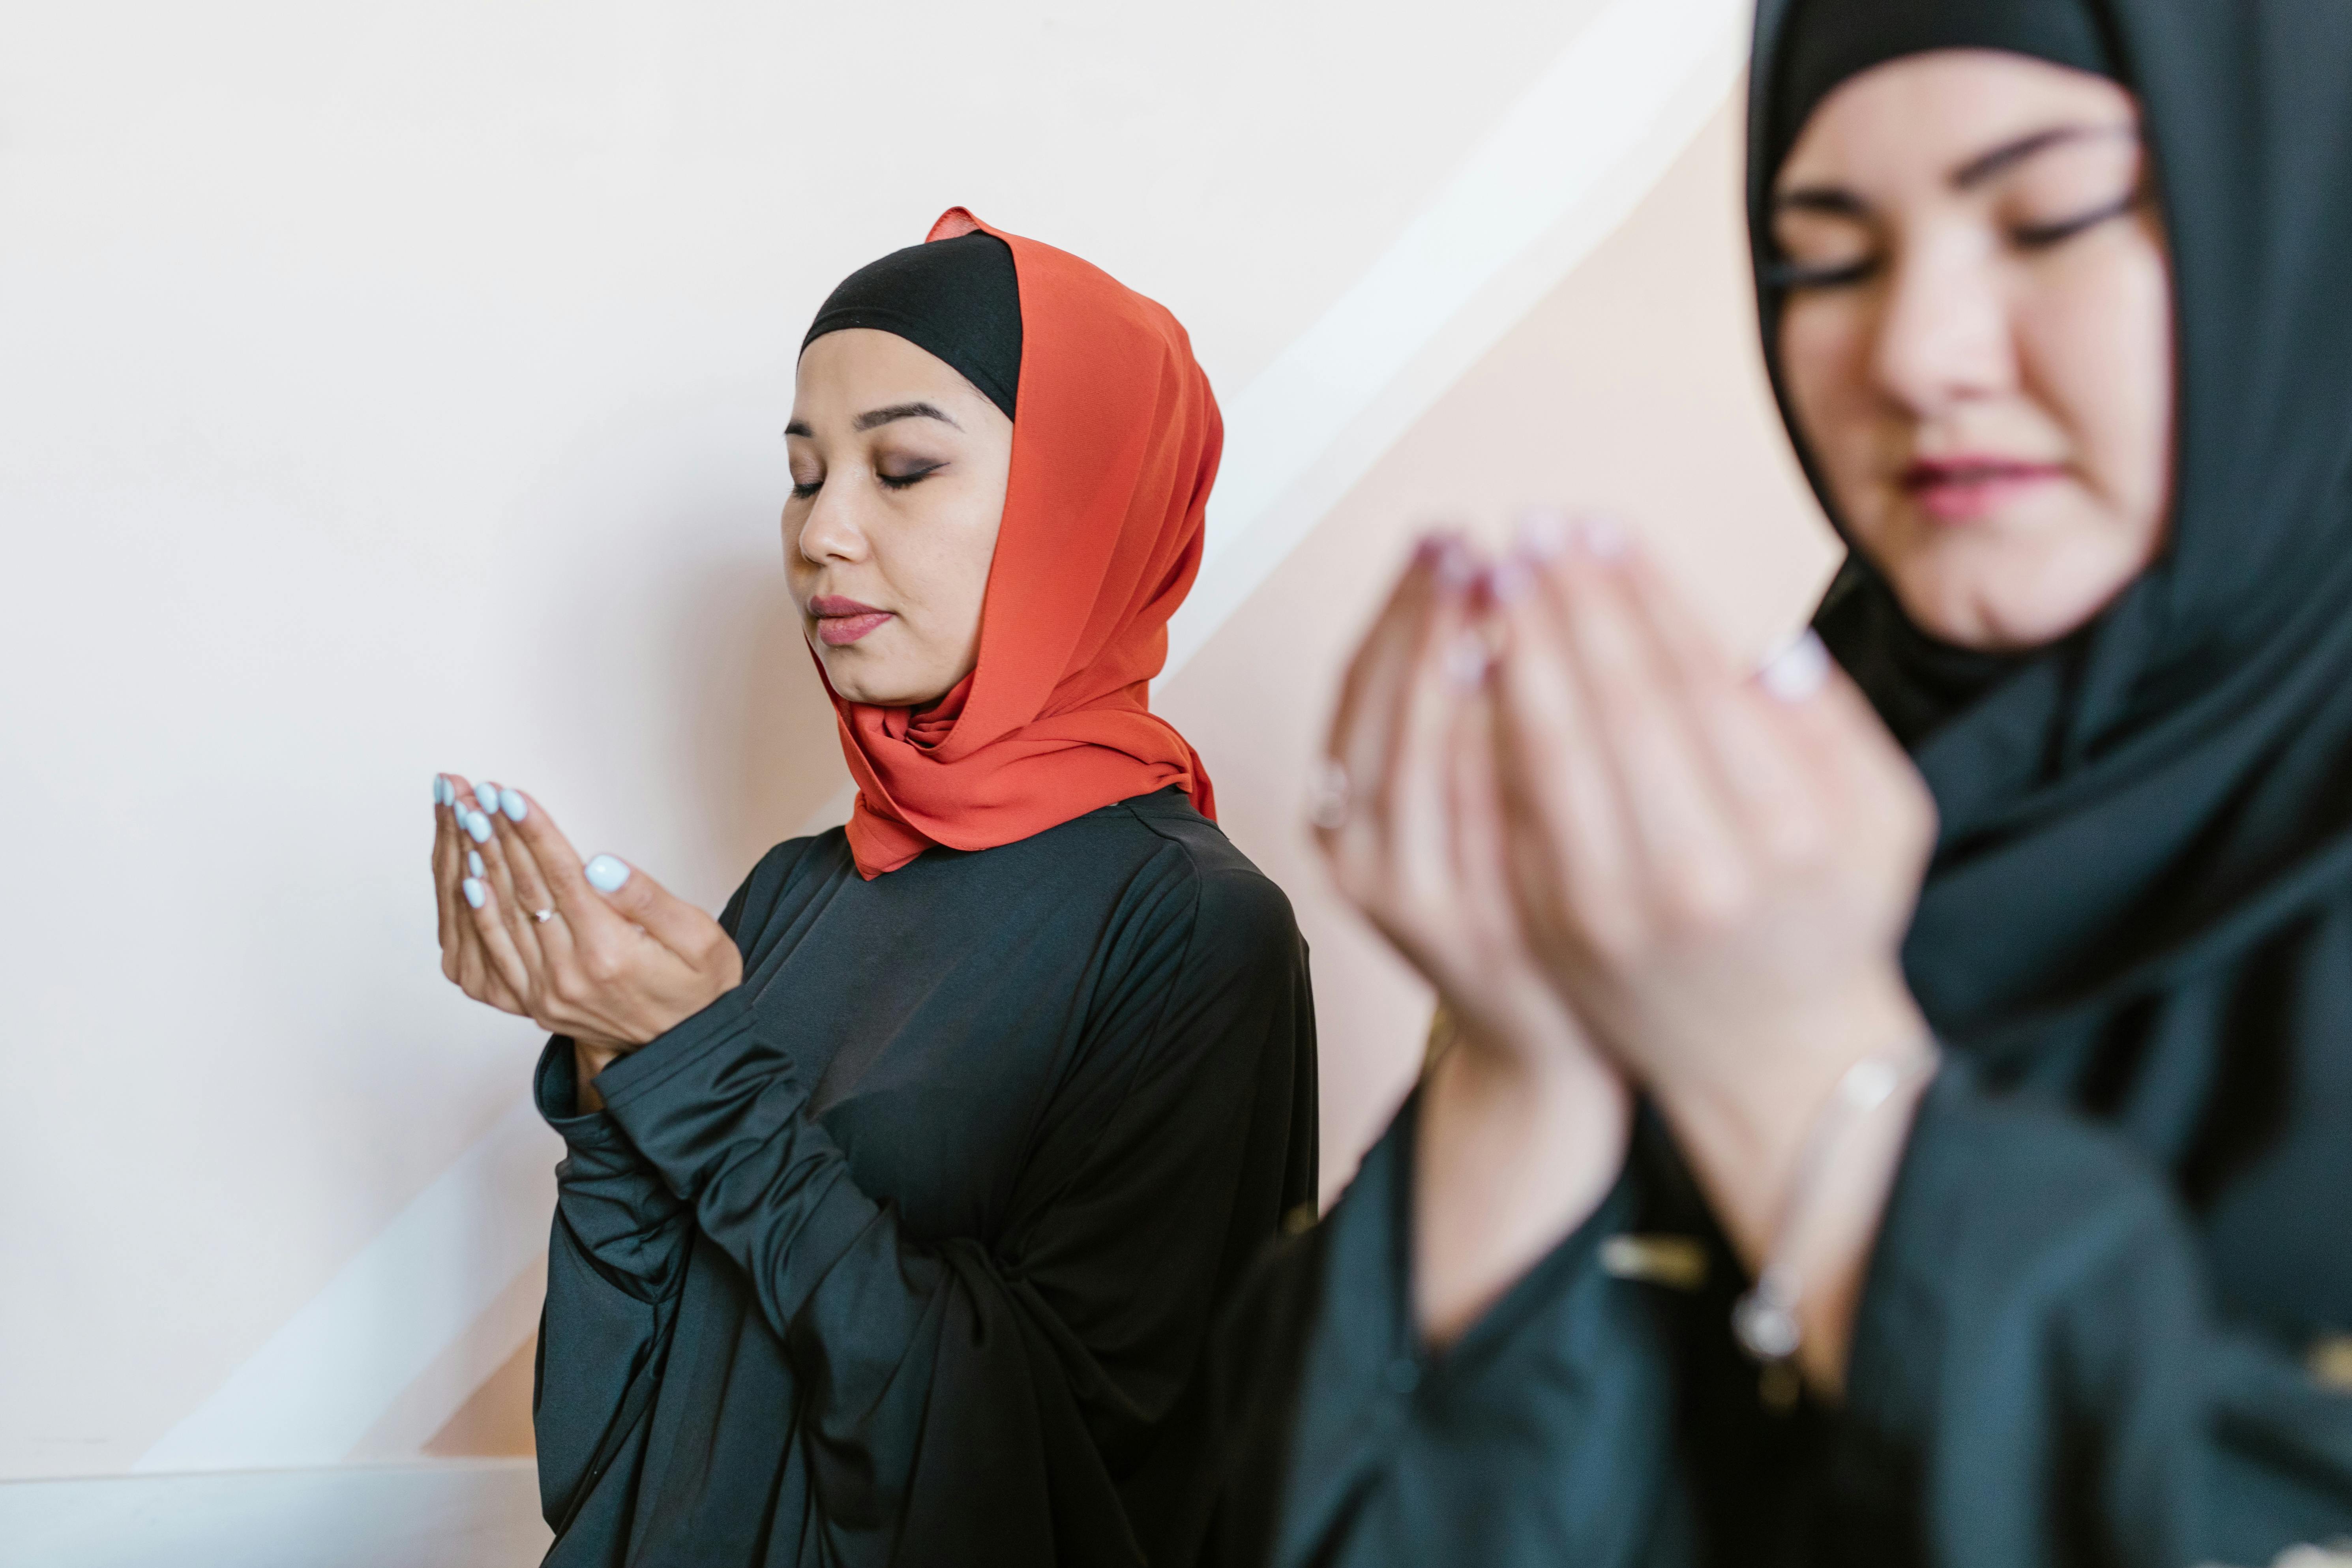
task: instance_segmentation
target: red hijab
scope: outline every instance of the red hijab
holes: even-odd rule
[[[1005,505],[985,596],[976,668],[937,703],[922,710],[851,703],[831,690],[846,761],[859,789],[846,835],[859,872],[869,879],[906,865],[935,844],[971,851],[1014,842],[1123,799],[1181,784],[1202,814],[1214,817],[1213,789],[1200,758],[1177,730],[1148,709],[1148,683],[1166,661],[1166,624],[1191,588],[1202,558],[1204,507],[1218,467],[1223,434],[1220,411],[1183,329],[1168,311],[1076,256],[985,226],[958,206],[933,224],[927,243],[981,229],[1006,242],[1015,260],[1022,320],[1020,378]]]

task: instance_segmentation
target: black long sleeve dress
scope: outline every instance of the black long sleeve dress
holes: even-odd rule
[[[1974,1068],[1951,1066],[1925,1098],[1873,1258],[1855,1331],[1847,1406],[1776,1408],[1727,1329],[1732,1302],[1747,1280],[1657,1121],[1644,1114],[1621,1179],[1595,1211],[1443,1355],[1421,1346],[1410,1307],[1412,1106],[1407,1106],[1322,1227],[1284,1247],[1251,1280],[1221,1331],[1216,1373],[1222,1497],[1209,1562],[1358,1568],[1444,1562],[1661,1568],[1717,1564],[2268,1564],[2289,1545],[2352,1539],[2352,1395],[2294,1325],[2352,1320],[2340,1259],[2352,1255],[2352,1203],[2316,1200],[2287,1215],[2189,1223],[2161,1171],[2129,1137],[1986,1087]],[[2275,1151],[2282,1163],[2352,1193],[2352,1172],[2311,1172],[2314,1155],[2343,1163],[2337,1111],[2312,1119],[2306,1147]],[[2236,1276],[2227,1309],[2216,1310],[2210,1268],[2235,1255],[2307,1260],[2264,1281]],[[1656,1267],[1662,1241],[1699,1257],[1699,1268]]]
[[[1207,1506],[1187,1435],[1211,1309],[1293,1208],[1314,1202],[1315,1057],[1306,955],[1285,898],[1176,789],[1109,806],[1020,842],[973,853],[938,849],[873,882],[858,877],[840,830],[778,846],[756,868],[722,916],[745,954],[741,986],[599,1076],[605,1110],[578,1115],[569,1042],[551,1041],[537,1076],[541,1107],[569,1144],[560,1174],[534,1414],[553,1564],[1128,1563],[1189,1559]]]

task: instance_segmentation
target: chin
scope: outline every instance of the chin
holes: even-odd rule
[[[953,686],[933,689],[935,683],[900,678],[894,679],[870,669],[844,669],[828,658],[824,664],[834,692],[845,700],[866,706],[890,708],[920,707],[935,700]]]
[[[836,693],[845,700],[859,704],[878,707],[903,707],[914,705],[898,689],[889,684],[838,675],[829,669],[828,674]]]
[[[2016,654],[2064,639],[2095,618],[2130,580],[2098,584],[2096,590],[2050,591],[2055,584],[2042,584],[2044,592],[2021,595],[2019,579],[2029,568],[1988,582],[1984,574],[1969,574],[1957,578],[1948,574],[1894,574],[1894,586],[1906,614],[1922,631],[1944,643],[1987,652]]]
[[[2061,489],[1961,524],[1939,523],[1898,500],[1879,510],[1857,542],[1879,566],[1914,625],[1940,642],[1987,652],[2018,653],[2060,642],[2094,620],[2147,567],[2162,547],[2162,527],[2127,528]]]

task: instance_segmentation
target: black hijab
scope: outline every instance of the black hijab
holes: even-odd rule
[[[2025,657],[1990,658],[1937,644],[1908,623],[1885,582],[1855,552],[1815,620],[1825,639],[1914,753],[1942,812],[1941,836],[1904,956],[1914,990],[1948,1044],[1979,1054],[1999,1076],[2054,1080],[2093,1109],[2137,1106],[2196,1198],[2258,1152],[2295,1086],[2284,1066],[2352,1037],[2352,968],[2312,934],[2352,908],[2352,0],[1761,0],[1751,79],[1748,213],[1759,281],[1770,277],[1770,184],[1806,113],[1843,77],[1895,56],[1956,44],[2010,48],[2115,76],[2137,96],[2172,251],[2177,348],[2177,457],[2169,542],[2159,560],[2075,637]],[[1759,281],[1765,346],[1785,420],[1797,429],[1776,356],[1780,298]]]

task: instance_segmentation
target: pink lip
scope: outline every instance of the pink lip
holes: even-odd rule
[[[2063,465],[2028,462],[1995,455],[1964,454],[1958,456],[1916,459],[1900,475],[1901,487],[1930,517],[1944,522],[1967,522],[1990,515],[2040,486],[2064,476]]]
[[[842,647],[856,642],[894,617],[891,612],[884,611],[844,596],[820,595],[808,601],[808,612],[815,621],[818,637],[829,647]]]

